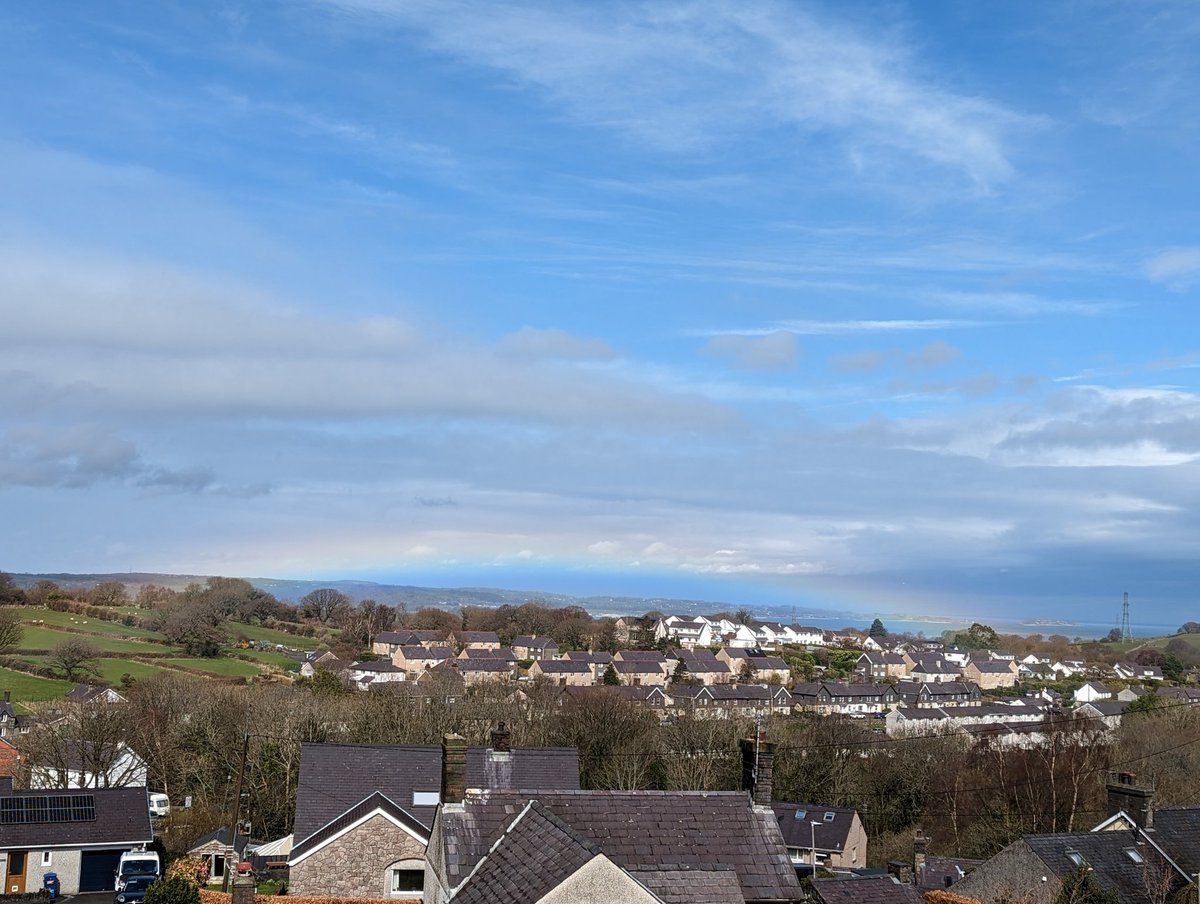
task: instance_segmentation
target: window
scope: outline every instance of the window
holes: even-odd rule
[[[1142,855],[1136,848],[1128,848],[1124,850],[1130,860],[1137,864],[1141,864],[1145,861]]]
[[[795,813],[795,819],[800,820],[805,819],[807,811],[803,809],[798,809]]]
[[[823,818],[825,823],[829,823],[835,821],[836,814],[832,812],[826,812]]]
[[[1087,866],[1086,861],[1078,851],[1072,850],[1066,851],[1066,855],[1071,862],[1076,866]]]
[[[390,895],[407,898],[419,898],[423,892],[424,884],[424,861],[420,859],[411,858],[393,862],[386,871],[386,890]]]
[[[413,791],[413,806],[437,806],[440,802],[440,791]]]
[[[52,851],[43,851],[41,859],[41,867],[47,867],[52,865]]]

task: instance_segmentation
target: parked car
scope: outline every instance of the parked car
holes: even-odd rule
[[[140,904],[145,898],[147,889],[159,878],[154,875],[136,875],[128,878],[122,887],[115,894],[115,904]]]

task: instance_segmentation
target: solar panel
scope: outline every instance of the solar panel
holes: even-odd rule
[[[0,825],[52,823],[83,822],[95,821],[96,815],[94,794],[65,794],[30,797],[18,797],[0,798]]]

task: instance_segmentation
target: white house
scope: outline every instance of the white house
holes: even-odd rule
[[[1110,700],[1113,696],[1112,690],[1100,682],[1092,681],[1084,684],[1074,692],[1073,699],[1077,704],[1088,703],[1099,701]]]
[[[145,761],[123,742],[99,745],[85,742],[59,744],[49,757],[30,764],[29,787],[33,789],[122,788],[147,785],[147,767]]]

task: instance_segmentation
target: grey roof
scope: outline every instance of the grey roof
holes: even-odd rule
[[[618,660],[613,663],[613,667],[618,674],[663,674],[663,667],[661,662],[650,660]]]
[[[77,847],[91,845],[149,842],[153,839],[146,787],[112,789],[86,789],[0,792],[0,801],[15,799],[43,799],[65,795],[91,797],[94,802],[95,819],[68,822],[49,822],[4,824],[1,845],[5,849]]]
[[[1152,846],[1144,843],[1138,845],[1132,832],[1089,832],[1023,836],[1023,841],[1060,880],[1068,876],[1080,868],[1069,856],[1073,852],[1081,858],[1102,887],[1118,889],[1123,904],[1153,904],[1154,900],[1148,893],[1146,886],[1145,864],[1156,864],[1156,869],[1171,869]],[[1146,863],[1137,863],[1126,852],[1135,848]],[[1182,884],[1183,880],[1176,872],[1171,893]]]
[[[529,648],[542,649],[553,648],[557,649],[558,645],[556,641],[549,637],[543,636],[518,636],[514,638],[512,643],[513,647],[519,646]]]
[[[790,670],[786,661],[779,657],[765,656],[750,658],[751,667],[756,670],[777,670],[786,672]]]
[[[451,886],[461,881],[488,851],[508,824],[533,799],[624,869],[661,869],[666,865],[707,868],[717,864],[735,869],[744,897],[749,900],[800,900],[801,891],[771,811],[753,807],[745,794],[737,792],[635,792],[577,791],[526,793],[515,792],[469,793],[461,811],[443,811],[440,818],[442,837],[433,842],[441,846]]]
[[[1129,704],[1125,701],[1109,700],[1099,700],[1097,701],[1091,701],[1082,705],[1079,709],[1089,708],[1097,712],[1099,715],[1108,717],[1121,715]]]
[[[1154,811],[1153,822],[1155,840],[1174,861],[1190,875],[1200,874],[1200,806],[1158,808]]]
[[[384,812],[419,835],[428,837],[429,826],[419,820],[408,811],[379,792],[375,792],[328,823],[295,844],[289,854],[289,858],[294,860],[324,845],[326,841],[336,836],[345,829],[353,825],[359,820],[377,810]]]
[[[952,858],[932,855],[925,858],[925,867],[917,872],[915,885],[923,890],[944,889],[951,886],[965,876],[965,874],[979,865],[984,861],[961,858]]]
[[[440,792],[442,752],[441,746],[308,744],[302,744],[294,832],[297,844],[378,791],[427,828],[432,825],[434,806],[412,806],[414,791]],[[575,748],[514,748],[500,770],[486,748],[474,747],[467,749],[467,788],[579,788],[578,754]]]
[[[766,703],[773,697],[773,690],[763,685],[726,685],[716,684],[711,686],[697,685],[681,685],[672,688],[671,695],[693,699],[707,695],[715,701],[757,703]]]
[[[478,869],[454,896],[454,901],[460,904],[516,904],[538,900],[594,857],[597,853],[594,846],[534,800],[510,823],[494,847],[481,862]]]
[[[108,686],[81,684],[74,687],[65,694],[65,699],[70,700],[74,702],[85,703],[105,694],[112,690]],[[113,690],[116,695],[124,701],[124,697],[118,692]]]
[[[496,632],[490,631],[457,631],[453,632],[456,641],[463,644],[470,643],[499,643],[499,638]]]
[[[603,664],[608,664],[613,662],[613,654],[603,651],[568,651],[565,655],[566,661],[576,661],[588,663]]]
[[[817,849],[823,851],[843,851],[857,813],[853,808],[849,808],[799,803],[772,802],[771,807],[779,824],[781,833],[788,847],[810,849],[815,839]],[[833,814],[832,820],[826,820],[826,814]],[[820,823],[814,827],[813,822]]]
[[[497,674],[507,674],[511,672],[511,668],[508,662],[502,658],[472,658],[455,660],[454,665],[462,672],[483,672]]]
[[[454,658],[455,654],[453,650],[447,647],[439,647],[427,648],[418,644],[402,646],[397,652],[401,654],[405,660],[442,660]]]
[[[629,662],[633,661],[662,663],[666,661],[666,657],[661,653],[657,651],[635,650],[622,650],[614,654],[614,660]]]
[[[591,668],[587,663],[575,660],[541,660],[534,664],[541,672],[549,674],[591,674]]]
[[[818,900],[824,904],[922,904],[922,894],[911,885],[901,884],[893,876],[875,876],[860,878],[837,878],[813,879],[812,885]]]
[[[967,664],[982,673],[1001,674],[1013,674],[1012,660],[972,660]]]
[[[374,638],[374,642],[401,645],[407,643],[411,637],[413,632],[409,631],[379,631]]]
[[[350,668],[357,671],[383,673],[396,673],[404,671],[396,666],[388,659],[357,662],[352,664]]]
[[[669,866],[658,869],[648,869],[638,868],[629,870],[630,874],[666,904],[744,904],[745,900],[736,871],[732,867],[715,866],[709,867],[679,867]]]
[[[206,834],[193,843],[189,851],[195,851],[210,843],[215,842],[223,846],[228,847],[229,829],[227,825]],[[238,855],[243,853],[249,841],[248,837],[238,832],[234,847]]]

